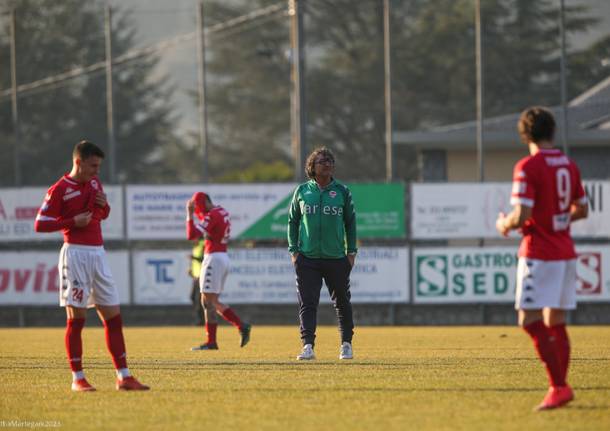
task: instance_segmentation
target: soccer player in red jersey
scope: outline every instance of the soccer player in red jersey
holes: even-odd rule
[[[65,342],[68,358],[73,377],[72,391],[95,391],[94,387],[87,382],[82,367],[82,342],[81,333],[85,323],[87,307],[95,307],[105,329],[106,344],[117,372],[116,390],[149,390],[148,386],[143,385],[131,375],[126,362],[126,352],[123,334],[118,292],[106,260],[101,230],[101,221],[108,217],[110,209],[98,175],[104,154],[100,148],[88,141],[81,141],[74,148],[72,170],[50,187],[36,217],[35,232],[50,232],[62,230],[65,243],[61,249],[58,268],[60,276],[60,305],[65,307],[67,315]]]
[[[523,236],[518,255],[516,302],[515,307],[518,311],[519,323],[531,337],[539,357],[546,367],[550,388],[537,410],[545,410],[559,407],[574,399],[573,392],[566,380],[570,356],[570,346],[565,321],[565,310],[576,309],[576,254],[570,232],[570,223],[588,216],[588,203],[581,181],[579,169],[567,156],[553,146],[555,123],[552,112],[540,107],[530,107],[521,114],[518,124],[519,133],[523,142],[528,145],[530,155],[520,160],[514,167],[511,201],[514,209],[507,215],[500,213],[496,222],[496,228],[503,235],[514,229],[520,229]]]
[[[251,329],[251,325],[243,322],[229,306],[220,302],[219,297],[222,291],[229,272],[230,261],[227,252],[227,246],[230,235],[230,226],[229,213],[222,207],[213,205],[209,196],[202,192],[196,192],[186,205],[187,213],[186,230],[188,239],[192,240],[205,237],[204,257],[199,278],[202,305],[204,310],[205,327],[207,338],[205,343],[192,348],[191,350],[217,350],[216,332],[217,328],[216,312],[239,330],[241,338],[240,345],[242,348],[249,342]],[[200,220],[196,223],[193,218],[193,213]]]

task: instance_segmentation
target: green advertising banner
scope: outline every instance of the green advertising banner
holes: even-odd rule
[[[358,238],[404,238],[406,234],[405,229],[404,202],[405,188],[403,183],[373,183],[369,184],[347,184],[352,193],[357,215]],[[292,191],[288,195],[240,234],[238,239],[286,239],[288,209],[292,195]]]

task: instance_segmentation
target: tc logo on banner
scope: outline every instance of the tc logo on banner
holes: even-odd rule
[[[601,253],[597,252],[591,252],[589,253],[579,253],[577,259],[577,265],[576,269],[577,277],[577,293],[580,295],[600,295],[602,292]]]
[[[170,276],[169,271],[175,262],[171,259],[149,259],[145,262],[154,268],[154,282],[158,284],[163,284],[172,283],[176,280]]]
[[[446,296],[448,293],[448,269],[447,256],[430,255],[428,256],[418,256],[416,260],[416,287],[418,296]]]

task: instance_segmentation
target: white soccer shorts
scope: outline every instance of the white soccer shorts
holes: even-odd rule
[[[548,308],[562,309],[567,310],[576,308],[576,259],[549,261],[520,257],[518,263],[515,309],[528,310]]]
[[[119,305],[120,301],[118,291],[107,262],[103,246],[93,246],[77,245],[64,243],[60,253],[58,268],[60,280],[60,305],[84,308],[99,305]]]
[[[199,278],[199,284],[201,293],[209,293],[220,294],[224,288],[224,285],[229,272],[230,260],[226,252],[213,252],[205,255],[202,266]]]

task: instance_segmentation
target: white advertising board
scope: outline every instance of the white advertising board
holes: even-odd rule
[[[59,248],[57,252],[0,252],[0,305],[59,305],[59,281],[58,268]],[[128,255],[126,251],[107,252],[107,259],[119,292],[119,296],[122,304],[130,303],[129,292]]]
[[[231,266],[222,299],[228,303],[297,303],[294,268],[285,248],[258,248],[254,249],[230,249]],[[190,263],[188,259],[189,250],[149,250],[134,253],[134,299],[136,304],[185,304],[190,303],[191,278],[187,275]],[[351,275],[351,293],[353,302],[408,302],[408,251],[406,247],[363,247],[360,251],[354,268]],[[322,287],[321,301],[330,302],[327,289]]]
[[[494,226],[499,212],[509,212],[511,208],[510,201],[511,183],[471,183],[413,184],[411,190],[411,232],[414,239],[491,238],[501,238]],[[574,237],[610,237],[610,181],[583,181],[590,203],[590,211],[588,219],[576,221],[571,227]],[[517,237],[515,232],[510,236]]]
[[[51,233],[35,233],[34,228],[34,222],[38,211],[44,199],[47,189],[43,187],[28,187],[24,188],[8,188],[0,189],[0,241],[56,240],[62,242],[62,235],[60,231]],[[104,190],[107,195],[107,199],[111,209],[109,217],[102,222],[102,231],[104,239],[123,239],[123,200],[120,186],[105,186]]]
[[[514,302],[515,285],[517,262],[516,247],[488,247],[480,248],[472,247],[468,248],[415,248],[413,254],[413,263],[414,303],[422,304],[429,303],[469,303]],[[594,245],[578,245],[577,250],[577,293],[579,302],[610,302],[610,247]]]
[[[185,210],[186,202],[196,191],[203,191],[210,196],[214,204],[222,206],[230,213],[231,221],[231,236],[235,238],[288,195],[294,190],[296,184],[253,184],[249,185],[169,185],[163,186],[141,185],[127,186],[127,203],[128,235],[129,239],[151,240],[156,239],[184,239],[186,234],[185,221],[186,215]]]

